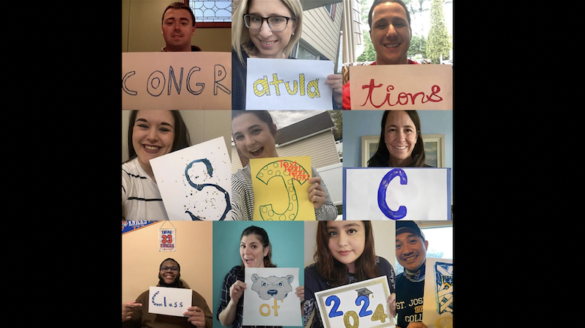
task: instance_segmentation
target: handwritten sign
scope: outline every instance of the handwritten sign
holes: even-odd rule
[[[351,110],[368,109],[390,109],[441,110],[453,110],[453,73],[451,65],[371,65],[367,66],[350,66]]]
[[[324,328],[331,328],[344,327],[348,328],[393,327],[395,326],[394,320],[389,311],[387,302],[390,295],[389,287],[386,276],[376,278],[367,280],[356,283],[338,287],[315,293],[316,298]]]
[[[245,268],[245,282],[247,287],[244,291],[244,307],[243,320],[242,325],[247,326],[257,325],[264,326],[302,326],[302,321],[300,300],[296,294],[296,289],[299,285],[299,268]]]
[[[175,251],[176,236],[176,232],[175,228],[160,228],[159,231],[159,251]]]
[[[223,136],[173,152],[150,160],[169,220],[191,220],[196,221],[225,220],[231,208],[230,196],[231,190],[231,163]]]
[[[312,176],[311,161],[310,156],[298,156],[294,157],[288,157],[253,159],[250,160],[250,166],[254,196],[254,213],[253,220],[282,221],[316,220],[313,203],[310,202],[308,195],[309,184],[308,181]]]
[[[151,286],[149,290],[149,313],[162,314],[183,317],[183,313],[190,307],[192,306],[192,289],[178,288],[157,287]]]
[[[231,109],[231,53],[213,52],[165,52],[131,53],[123,52],[122,57],[122,109]]]
[[[451,168],[343,168],[344,180],[343,196],[345,205],[344,220],[385,220],[389,219],[396,220],[402,219],[411,220],[451,220],[451,187],[450,180]]]
[[[426,270],[422,319],[428,328],[453,328],[453,261],[449,259],[442,259],[426,258]]]
[[[285,59],[270,59],[248,58],[247,63],[246,98],[246,109],[287,110],[323,110],[332,109],[332,88],[325,83],[327,76],[334,73],[333,61]]]

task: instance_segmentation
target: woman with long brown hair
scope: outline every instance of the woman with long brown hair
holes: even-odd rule
[[[247,287],[245,282],[245,268],[271,268],[278,267],[272,261],[272,247],[267,232],[263,228],[252,225],[243,230],[240,240],[240,253],[241,261],[240,265],[233,267],[224,278],[219,307],[217,311],[217,318],[224,327],[242,328],[243,316],[243,295],[244,291]],[[295,293],[301,302],[304,300],[304,287],[300,286],[296,288]],[[257,328],[281,328],[270,326],[262,327]]]
[[[368,167],[431,167],[425,163],[424,142],[422,138],[420,118],[416,110],[386,110],[382,116],[379,142],[378,148],[373,156],[368,160]]]
[[[122,164],[122,220],[132,221],[137,220],[144,220],[155,221],[168,219],[151,165],[150,160],[187,147],[191,145],[188,129],[181,115],[178,110],[133,110],[129,116],[128,133],[128,151],[129,159]]]
[[[319,328],[323,327],[319,312],[316,303],[315,293],[332,288],[354,283],[386,275],[391,295],[388,299],[391,316],[395,317],[395,273],[393,267],[385,258],[375,255],[374,237],[370,221],[330,221],[328,222],[318,222],[316,237],[316,250],[313,257],[315,262],[305,268],[305,280],[304,327]]]

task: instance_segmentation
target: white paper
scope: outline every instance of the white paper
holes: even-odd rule
[[[388,300],[390,293],[386,275],[385,276],[367,280],[318,292],[315,295],[323,324],[325,328],[350,327],[358,327],[362,328],[377,327],[395,327],[394,320],[390,314],[388,307]]]
[[[204,221],[228,219],[229,211],[231,204],[229,200],[231,192],[231,163],[223,136],[177,151],[161,156],[150,161],[163,201],[169,220],[200,220]]]
[[[285,110],[325,110],[332,109],[332,88],[325,83],[327,76],[334,73],[333,61],[286,59],[270,59],[248,58],[247,63],[246,96],[246,109]]]
[[[449,259],[426,258],[425,286],[424,291],[423,314],[422,319],[428,328],[451,328],[453,325],[453,261]]]
[[[246,288],[244,292],[244,302],[243,325],[280,326],[302,326],[301,303],[295,292],[299,284],[299,268],[245,268],[245,278]]]
[[[345,189],[345,205],[344,220],[386,220],[390,219],[397,220],[401,219],[410,220],[450,220],[450,168],[344,168],[346,172]],[[379,198],[385,189],[385,198],[379,203]],[[384,208],[384,201],[387,208]]]
[[[157,287],[151,286],[149,290],[149,313],[162,314],[183,317],[183,313],[190,307],[192,306],[192,290],[183,288],[175,288]]]

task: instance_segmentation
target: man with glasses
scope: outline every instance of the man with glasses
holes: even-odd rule
[[[122,305],[122,327],[134,327],[138,328],[143,327],[158,328],[183,327],[212,328],[212,314],[204,298],[199,294],[193,290],[192,293],[192,306],[188,308],[183,317],[174,316],[149,313],[149,290],[146,290],[134,301],[127,302]],[[159,281],[156,287],[181,288],[189,288],[180,278],[180,266],[178,262],[171,258],[167,258],[160,264],[158,277]]]
[[[190,7],[182,2],[176,2],[169,5],[163,13],[162,20],[162,34],[166,44],[166,46],[161,49],[161,52],[178,52],[201,51],[199,47],[191,44],[191,39],[195,32],[195,17]]]

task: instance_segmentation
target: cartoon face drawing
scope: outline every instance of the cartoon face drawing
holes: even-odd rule
[[[264,300],[268,300],[272,297],[277,300],[283,300],[292,289],[291,284],[294,279],[294,275],[288,275],[285,277],[278,277],[274,276],[264,277],[260,277],[256,274],[253,274],[251,278],[253,282],[251,289],[252,290],[258,293],[259,297]]]

